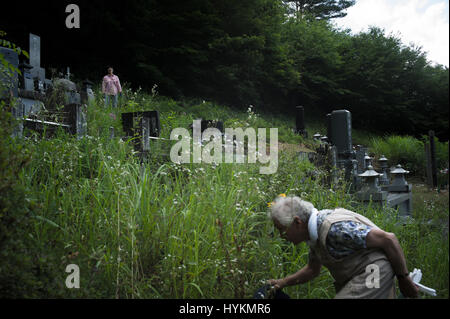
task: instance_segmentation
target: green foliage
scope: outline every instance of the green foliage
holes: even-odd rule
[[[342,62],[338,51],[340,34],[336,33],[326,21],[304,20],[289,19],[283,26],[283,42],[288,44],[288,54],[293,61],[295,68],[300,72],[301,78],[301,82],[298,88],[290,92],[298,102],[306,106],[306,111],[317,113],[322,112],[334,107],[340,96],[345,93],[339,86],[339,75]]]
[[[420,47],[408,47],[403,45],[398,37],[391,35],[385,35],[384,30],[372,27],[370,30],[349,38],[339,48],[342,61],[341,77],[344,82],[340,82],[340,87],[344,88],[346,93],[339,101],[353,113],[354,127],[368,129],[381,133],[388,132],[413,135],[417,137],[431,129],[438,131],[439,138],[446,139],[448,135],[448,100],[444,100],[448,93],[448,82],[445,78],[446,73],[448,77],[448,69],[441,66],[430,66],[423,51]],[[435,83],[442,94],[442,99],[431,93],[431,83]]]
[[[426,176],[426,160],[424,142],[428,140],[428,137],[423,137],[423,140],[420,140],[410,136],[397,136],[393,135],[382,138],[378,137],[373,137],[369,145],[370,145],[370,151],[374,153],[379,157],[384,154],[389,159],[389,163],[393,166],[400,164],[406,169],[411,171],[412,174],[417,176],[424,177]],[[440,170],[448,167],[448,142],[443,143],[435,139],[437,161],[438,167]]]
[[[347,14],[343,11],[355,4],[355,0],[338,0],[340,1],[332,0],[282,0],[287,5],[289,14],[295,14],[296,19],[301,19],[309,15],[316,19],[329,19],[345,17]]]
[[[3,100],[0,104],[0,211],[0,298],[35,298],[53,296],[57,296],[58,292],[54,288],[53,283],[58,266],[58,261],[45,243],[36,241],[33,233],[36,224],[32,217],[39,215],[44,203],[36,200],[29,192],[29,186],[20,182],[23,173],[33,161],[30,150],[24,142],[12,137],[13,127],[18,124],[11,114],[9,107]]]
[[[21,71],[7,61],[6,61],[4,57],[0,53],[0,63],[1,61],[0,70],[0,75],[2,75],[1,73],[5,72],[9,75],[17,74],[21,75]],[[15,44],[5,39],[0,38],[0,46],[3,47],[11,49],[16,52],[18,56],[23,55],[27,58],[29,58],[29,55],[27,51],[23,50]],[[0,37],[3,37],[7,35],[6,31],[0,30]]]
[[[84,26],[74,34],[60,34],[65,29],[57,30],[50,36],[64,41],[46,41],[49,49],[44,55],[58,67],[66,66],[67,61],[78,58],[89,48],[89,55],[77,68],[77,73],[92,79],[102,79],[98,72],[109,64],[115,65],[121,80],[129,82],[135,88],[140,86],[149,91],[156,83],[161,94],[179,100],[193,99],[210,100],[246,111],[250,104],[267,111],[293,115],[295,105],[304,105],[306,112],[322,116],[334,109],[345,108],[352,112],[354,127],[381,134],[388,133],[418,137],[432,129],[441,140],[448,140],[449,80],[448,67],[431,64],[422,48],[403,44],[398,37],[376,27],[357,34],[337,28],[332,22],[334,18],[342,16],[355,1],[309,0],[305,1],[259,0],[240,1],[236,0],[187,0],[182,2],[171,0],[140,0],[108,7],[101,3],[79,2],[83,8]],[[50,3],[32,3],[23,11],[19,2],[10,4],[18,7],[3,18],[11,28],[26,20],[30,25],[39,24],[39,17],[32,13],[41,10],[51,16],[58,15],[57,5]],[[105,53],[105,48],[118,41],[122,44]],[[130,101],[135,109],[137,101]],[[104,26],[108,26],[108,32],[104,32]],[[84,39],[82,47],[78,39]],[[60,46],[67,48],[61,53]],[[43,40],[49,35],[42,34]]]
[[[409,268],[419,267],[424,270],[424,283],[438,290],[439,297],[448,297],[448,288],[443,285],[448,279],[448,260],[440,260],[448,245],[448,234],[443,237],[434,233],[435,227],[415,223],[404,227],[397,225],[396,212],[371,205],[366,207],[355,204],[345,185],[334,185],[330,188],[323,184],[325,173],[288,152],[280,152],[278,172],[272,175],[259,175],[259,165],[245,164],[229,164],[213,165],[197,164],[175,165],[159,154],[159,148],[168,148],[152,142],[153,155],[148,162],[141,163],[134,155],[130,142],[118,138],[110,139],[106,132],[112,125],[121,136],[120,114],[118,109],[105,109],[101,97],[88,108],[88,137],[79,140],[61,131],[52,140],[33,138],[22,144],[19,140],[1,139],[0,161],[15,172],[2,171],[2,181],[14,181],[2,190],[1,199],[9,203],[7,216],[25,216],[14,228],[6,227],[0,234],[7,234],[23,244],[6,244],[2,246],[1,291],[3,297],[91,298],[249,298],[267,279],[280,278],[296,271],[307,263],[308,249],[306,245],[295,246],[282,240],[267,217],[268,203],[280,194],[297,195],[312,202],[319,209],[341,207],[352,209],[367,216],[383,229],[396,233],[405,251]],[[291,140],[289,118],[268,116],[254,108],[240,112],[205,101],[177,101],[167,98],[126,89],[122,111],[152,109],[161,110],[161,120],[164,124],[163,137],[167,137],[173,127],[189,127],[193,118],[224,119],[226,127],[279,127],[281,136]],[[308,284],[286,288],[286,292],[295,298],[332,298],[334,294],[333,281],[328,271],[324,268],[319,277]],[[433,215],[438,220],[449,216],[444,203],[427,199],[426,207],[418,207],[418,222]],[[69,264],[77,264],[81,271],[81,290],[65,289],[65,267]],[[30,158],[27,166],[11,166],[9,159],[14,154]]]
[[[34,242],[29,236],[33,224],[30,219],[30,212],[40,210],[39,204],[31,200],[27,195],[27,187],[20,182],[21,175],[31,160],[31,154],[23,142],[13,137],[14,129],[18,123],[11,113],[12,108],[18,103],[14,98],[7,98],[6,100],[0,99],[0,261],[0,298],[17,298],[42,296],[47,293],[40,290],[48,278],[45,275],[45,270],[41,267],[41,263],[36,260],[40,253]],[[4,56],[0,55],[3,64],[0,67],[0,72],[8,77],[17,70],[4,60]],[[2,40],[2,45],[11,47],[27,56],[26,52],[21,50],[6,40]],[[9,88],[8,82],[0,81],[0,92]],[[0,31],[0,36],[5,36],[5,32]]]

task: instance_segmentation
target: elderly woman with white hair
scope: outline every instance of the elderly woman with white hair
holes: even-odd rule
[[[306,283],[319,275],[322,265],[327,267],[335,281],[336,294],[335,298],[339,299],[364,298],[395,298],[395,291],[394,276],[397,277],[400,290],[404,296],[416,298],[418,294],[418,289],[409,276],[403,251],[395,235],[382,230],[367,218],[354,212],[340,208],[332,210],[327,209],[319,211],[309,202],[302,200],[298,197],[278,197],[271,207],[271,216],[282,237],[296,245],[306,241],[310,248],[308,264],[296,273],[281,279],[268,281],[277,289],[281,289],[287,286]]]

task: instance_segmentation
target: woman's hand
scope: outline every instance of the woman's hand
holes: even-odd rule
[[[272,286],[277,290],[282,289],[286,286],[285,280],[283,279],[271,279],[273,280],[268,280],[268,284]]]
[[[408,298],[418,298],[419,294],[419,290],[412,280],[409,276],[405,276],[407,277],[398,278],[399,289],[404,296]]]

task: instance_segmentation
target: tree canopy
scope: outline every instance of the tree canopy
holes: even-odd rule
[[[70,65],[73,73],[81,79],[88,78],[99,82],[108,65],[113,65],[121,80],[132,85],[150,89],[157,83],[161,94],[176,98],[193,97],[208,99],[242,108],[252,105],[273,112],[293,112],[295,105],[304,105],[307,112],[322,116],[334,109],[346,108],[353,113],[354,126],[378,131],[420,136],[433,128],[441,139],[448,139],[448,67],[431,64],[422,48],[404,45],[399,38],[377,28],[354,35],[348,31],[337,29],[329,20],[345,16],[345,10],[353,5],[355,1],[213,0],[138,0],[114,3],[102,0],[93,2],[80,0],[78,4],[81,12],[81,29],[65,29],[65,1],[51,1],[31,3],[24,9],[19,2],[11,4],[16,7],[0,13],[1,29],[8,32],[9,38],[27,50],[29,31],[42,37],[42,66],[62,69]]]
[[[296,18],[301,18],[310,15],[317,19],[327,19],[340,18],[346,16],[347,14],[344,10],[354,5],[356,0],[282,0],[287,5],[289,13],[294,14]]]

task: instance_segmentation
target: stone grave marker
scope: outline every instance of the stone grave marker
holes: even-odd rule
[[[160,126],[160,119],[158,111],[147,111],[143,112],[121,113],[123,129],[127,137],[136,138],[134,141],[135,150],[141,153],[148,153],[150,150],[150,142],[149,144],[150,137],[159,137],[161,129]]]
[[[30,71],[32,77],[34,82],[34,86],[35,90],[40,92],[44,92],[45,74],[45,69],[41,67],[41,41],[39,36],[30,33],[29,37],[30,49],[29,55],[30,59],[30,64],[32,67]]]
[[[295,129],[296,134],[299,134],[307,138],[307,134],[305,124],[304,106],[297,106],[296,109],[296,131]]]
[[[4,92],[0,92],[0,98],[4,98],[8,97],[12,92],[12,96],[17,97],[18,95],[18,74],[15,72],[9,75],[1,64],[2,71],[0,74],[0,79],[3,83],[7,84],[8,89]],[[18,52],[8,48],[0,47],[0,53],[8,63],[10,63],[13,67],[18,68],[19,64]]]

